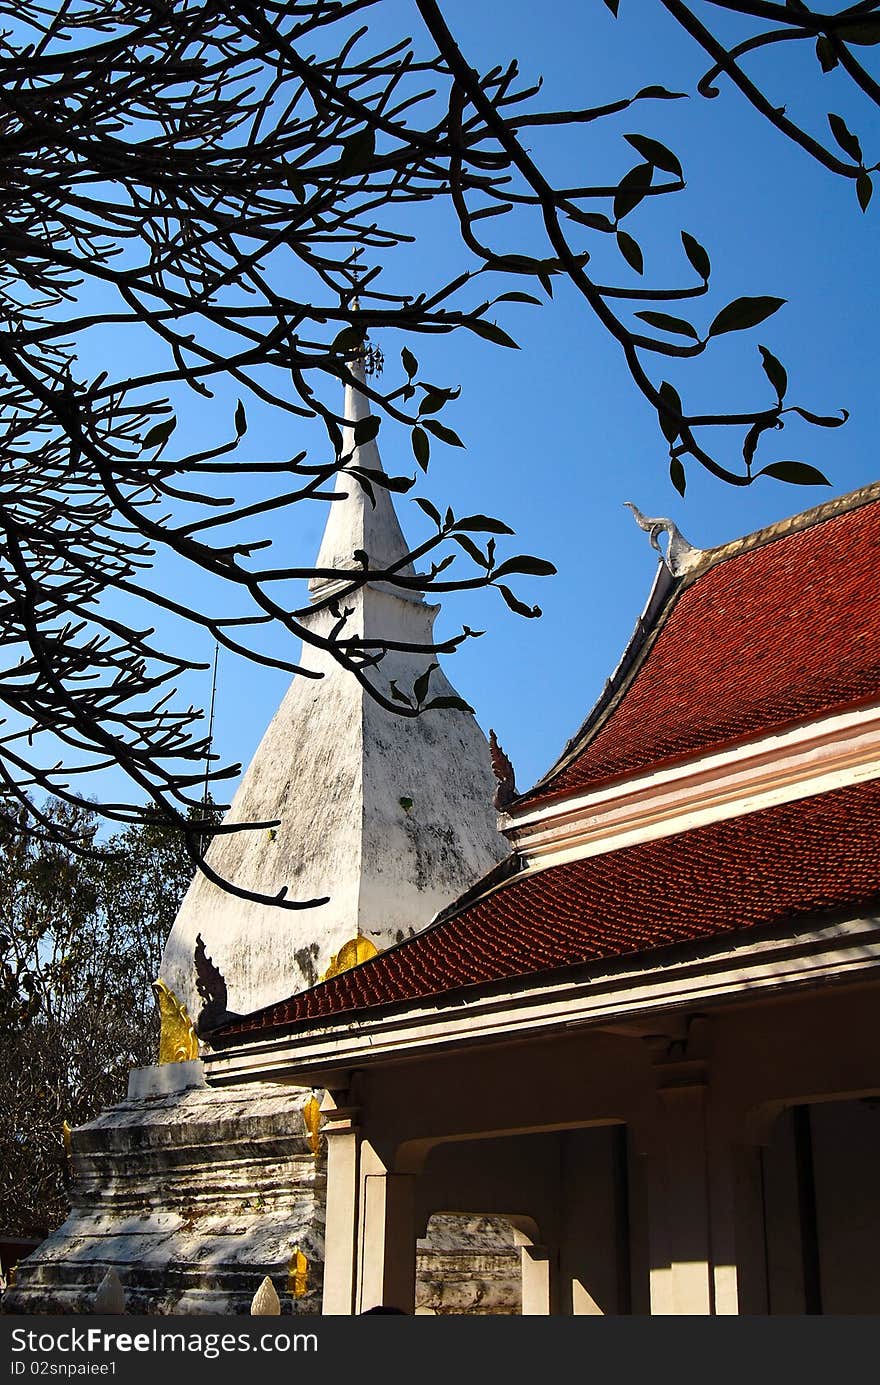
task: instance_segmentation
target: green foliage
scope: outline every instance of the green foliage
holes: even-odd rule
[[[158,972],[163,947],[193,872],[181,835],[149,824],[128,827],[105,844],[99,855],[76,856],[67,846],[0,828],[0,1103],[4,1116],[0,1129],[0,1226],[6,1234],[43,1234],[67,1215],[62,1124],[81,1125],[124,1097],[129,1069],[156,1061],[159,1022],[150,987]],[[97,826],[96,814],[51,800],[42,810],[57,827],[86,834]]]

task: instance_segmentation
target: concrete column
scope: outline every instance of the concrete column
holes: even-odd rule
[[[416,1261],[415,1175],[389,1173],[370,1145],[365,1142],[362,1147],[360,1241],[357,1311],[362,1312],[379,1305],[393,1306],[414,1313]]]
[[[756,1144],[739,1144],[732,1149],[736,1210],[737,1312],[749,1315],[767,1315],[770,1310],[766,1244],[763,1175],[761,1163],[761,1148]]]
[[[336,1109],[326,1112],[329,1119],[324,1131],[327,1141],[327,1182],[324,1275],[322,1315],[353,1315],[355,1298],[359,1161],[359,1138],[356,1123],[351,1110]]]
[[[714,1312],[714,1289],[711,1250],[705,1119],[706,1089],[702,1084],[662,1087],[657,1094],[658,1111],[648,1154],[649,1181],[650,1299],[652,1315],[707,1315]]]
[[[711,1261],[713,1313],[724,1316],[738,1315],[740,1311],[739,1301],[736,1199],[736,1153],[729,1139],[723,1132],[713,1132],[710,1128],[707,1146],[707,1185],[709,1216],[709,1252]]]
[[[551,1312],[552,1272],[554,1252],[547,1246],[523,1244],[521,1248],[522,1290],[522,1316],[549,1316]]]

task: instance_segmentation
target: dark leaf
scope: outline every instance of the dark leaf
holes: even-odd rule
[[[843,151],[857,163],[862,163],[862,152],[860,143],[856,136],[851,132],[842,118],[838,114],[828,113],[828,120],[831,131],[836,141]]]
[[[344,142],[337,167],[340,174],[344,176],[363,171],[370,163],[373,158],[375,150],[375,131],[370,126],[366,126],[361,130],[357,131]]]
[[[837,66],[838,59],[831,42],[826,35],[819,35],[816,44],[816,54],[823,73],[828,73]]]
[[[488,569],[490,565],[489,559],[471,539],[463,534],[457,534],[453,536],[455,540],[461,547],[472,559],[478,565]]]
[[[426,703],[424,710],[435,709],[450,709],[459,710],[464,712],[473,713],[474,709],[463,699],[456,695],[444,695],[433,699]]]
[[[761,475],[767,475],[788,483],[803,485],[829,485],[830,483],[824,475],[811,465],[796,461],[787,460],[770,464],[756,474]]]
[[[172,415],[156,424],[150,429],[144,438],[142,445],[144,449],[148,449],[164,445],[176,427],[176,417]]]
[[[431,502],[423,497],[414,497],[415,502],[429,517],[436,525],[439,531],[443,528],[439,512]]]
[[[687,232],[681,231],[681,239],[685,252],[692,266],[696,272],[704,281],[708,280],[711,270],[711,266],[709,256],[701,244]]]
[[[365,493],[370,501],[371,507],[375,509],[376,502],[375,493],[370,482],[367,478],[362,469],[349,468],[349,470],[355,475],[362,489]]]
[[[513,290],[500,295],[494,302],[513,302],[541,306],[541,300],[534,296],[522,291]]]
[[[675,388],[668,382],[664,380],[659,387],[658,393],[663,403],[677,414],[682,416],[683,412],[681,400]],[[661,429],[670,445],[674,443],[681,433],[681,424],[675,419],[670,417],[662,412],[658,415]]]
[[[247,421],[245,408],[242,401],[238,400],[234,418],[234,424],[237,436],[241,437],[247,432]]]
[[[787,374],[784,368],[777,358],[765,347],[759,345],[759,349],[762,359],[763,368],[780,401],[784,398],[787,387]]]
[[[670,478],[675,488],[682,497],[685,497],[686,487],[686,477],[684,467],[679,457],[673,457],[670,462]]]
[[[530,607],[516,598],[507,586],[499,584],[498,589],[502,595],[507,605],[516,613],[526,618],[530,619],[539,617],[541,614],[541,610],[538,606]]]
[[[547,271],[548,267],[558,263],[554,260],[548,261],[520,254],[509,253],[503,256],[504,267],[520,273],[538,275]]]
[[[747,469],[750,469],[759,440],[763,431],[774,425],[768,423],[764,420],[757,420],[749,429],[744,440],[743,449],[743,456]]]
[[[397,687],[395,680],[389,680],[389,688],[392,698],[409,706],[412,705],[409,698],[406,697]]]
[[[636,273],[641,274],[643,270],[643,255],[639,244],[626,231],[618,231],[616,237],[619,250],[625,260]]]
[[[792,410],[808,421],[815,425],[829,428],[842,426],[847,421],[849,414],[847,410],[841,410],[841,417],[817,415],[799,406],[791,406]]]
[[[408,349],[404,347],[401,352],[401,358],[404,369],[408,377],[411,379],[418,373],[418,361]]]
[[[623,176],[619,183],[613,206],[615,221],[621,220],[641,202],[651,184],[653,173],[653,167],[649,162],[636,166]]]
[[[611,11],[612,15],[616,18],[618,14],[619,4],[619,0],[603,0],[607,8]]]
[[[438,420],[430,419],[425,421],[425,428],[436,437],[450,445],[461,447],[465,446],[455,431],[442,424]]]
[[[355,422],[354,431],[354,440],[356,445],[363,445],[375,439],[379,430],[381,420],[379,416],[369,415]]]
[[[481,319],[473,319],[466,324],[477,335],[493,343],[519,350],[517,343],[502,329],[494,323]]]
[[[870,175],[864,170],[861,169],[856,179],[856,188],[858,200],[862,211],[866,211],[871,199],[873,191],[872,181]]]
[[[671,173],[679,179],[683,179],[683,171],[677,156],[659,141],[643,135],[628,134],[624,137],[636,151],[650,164],[660,169]]]
[[[579,213],[578,222],[591,228],[608,234],[614,230],[614,224],[606,215],[599,213],[585,213]]]
[[[423,471],[427,471],[430,452],[430,441],[423,429],[418,427],[414,427],[411,434],[411,442],[413,453],[417,462]]]
[[[551,576],[556,574],[557,570],[551,562],[529,555],[518,555],[501,563],[493,573],[493,579],[514,574],[519,574],[537,576]]]
[[[391,476],[383,471],[377,469],[354,466],[349,466],[346,470],[346,474],[354,475],[361,483],[366,478],[368,484],[376,485],[383,489],[397,493],[407,493],[415,483],[415,477]]]
[[[719,312],[709,329],[708,336],[712,337],[732,331],[745,330],[761,323],[778,310],[787,300],[766,296],[744,296],[733,301]]]
[[[480,514],[475,514],[460,519],[454,522],[454,529],[475,532],[484,532],[499,535],[503,534],[511,535],[515,532],[500,520]]]
[[[646,322],[651,326],[663,331],[685,336],[697,341],[699,337],[695,328],[688,321],[660,312],[647,310],[636,313],[637,317]]]
[[[428,666],[425,672],[416,679],[413,685],[413,694],[417,704],[421,705],[427,693],[430,680],[432,674],[439,666],[435,661]]]
[[[449,397],[440,392],[428,390],[425,394],[419,406],[419,413],[423,414],[436,412],[443,408]]]
[[[669,91],[668,89],[658,85],[650,85],[639,90],[633,99],[686,99],[687,93]]]
[[[346,326],[337,334],[330,346],[330,350],[337,353],[349,355],[363,347],[364,335],[363,329],[350,326]]]

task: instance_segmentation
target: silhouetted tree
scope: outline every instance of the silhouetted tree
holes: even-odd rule
[[[603,106],[547,111],[514,62],[479,73],[457,43],[436,0],[412,0],[420,35],[376,48],[368,24],[377,0],[39,0],[0,0],[0,367],[0,426],[4,442],[0,512],[0,696],[9,714],[0,739],[0,785],[17,807],[6,823],[82,845],[76,777],[120,765],[156,820],[183,829],[190,858],[202,866],[197,808],[207,745],[194,708],[171,705],[176,679],[195,664],[181,649],[164,650],[137,611],[153,608],[201,626],[229,650],[295,673],[296,664],[258,645],[266,622],[327,651],[392,712],[415,717],[432,704],[427,678],[393,697],[375,675],[391,643],[357,635],[346,615],[345,597],[371,578],[433,593],[492,584],[520,615],[536,615],[507,584],[518,573],[551,573],[548,561],[495,551],[508,526],[492,516],[459,516],[419,500],[437,531],[411,555],[424,575],[377,568],[370,554],[354,555],[328,605],[336,618],[328,634],[303,621],[302,582],[319,574],[307,566],[261,561],[262,521],[301,500],[320,497],[352,454],[338,406],[338,384],[358,378],[375,411],[354,433],[364,443],[388,420],[410,430],[415,461],[427,469],[433,443],[461,444],[441,415],[456,391],[425,379],[408,345],[381,382],[367,332],[398,330],[409,339],[464,330],[507,347],[515,344],[494,316],[504,301],[538,302],[565,275],[625,359],[636,388],[656,411],[678,490],[693,464],[736,486],[763,476],[819,485],[823,474],[802,463],[760,458],[790,416],[830,427],[842,421],[788,402],[785,367],[763,346],[763,399],[692,412],[663,373],[663,361],[699,357],[718,336],[759,325],[782,300],[750,293],[716,309],[706,330],[680,314],[710,291],[710,254],[684,231],[678,284],[646,286],[635,220],[685,184],[677,155],[651,134],[626,134],[615,180],[559,186],[542,165],[541,138],[574,128],[588,137],[630,107],[640,118],[678,95],[657,84]],[[835,150],[786,115],[746,73],[750,55],[760,47],[814,45],[818,77],[837,64],[871,102],[879,89],[857,56],[879,37],[874,3],[821,14],[802,4],[659,1],[712,58],[701,91],[727,76],[784,136],[854,184],[863,210],[870,199],[872,167],[840,116],[828,116]],[[411,208],[427,201],[451,217],[462,254],[453,277],[401,282],[394,251],[411,237]],[[245,450],[249,400],[324,429],[318,450],[264,462]],[[224,437],[208,437],[196,453],[174,450],[175,400],[187,388],[198,402],[230,383],[241,396]],[[218,600],[163,593],[150,572],[158,554],[213,582]],[[589,245],[611,240],[621,257],[614,283],[592,278]],[[97,811],[121,824],[144,820],[142,806],[104,800]],[[413,480],[359,470],[351,484],[407,490]],[[742,39],[721,42],[710,25],[725,12],[749,27]],[[50,818],[39,806],[43,792],[62,798],[72,815]],[[85,366],[88,342],[98,342],[107,367],[97,375]],[[451,650],[472,631],[426,650]],[[211,765],[212,783],[236,771]]]

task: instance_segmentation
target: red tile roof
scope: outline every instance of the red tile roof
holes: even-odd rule
[[[343,1021],[362,1011],[606,959],[710,939],[725,933],[787,923],[822,910],[853,909],[880,898],[880,780],[758,812],[511,880],[493,892],[463,905],[418,935],[312,989],[228,1025],[211,1038],[218,1045],[262,1032],[338,1015]]]
[[[546,796],[583,790],[599,781],[622,776],[880,697],[880,502],[877,486],[835,502],[794,520],[795,531],[755,536],[717,552],[717,559],[694,576],[678,580],[654,624],[655,639],[645,639],[645,654],[609,716],[592,714],[559,764],[521,799],[532,803]],[[857,506],[839,513],[841,504]]]

